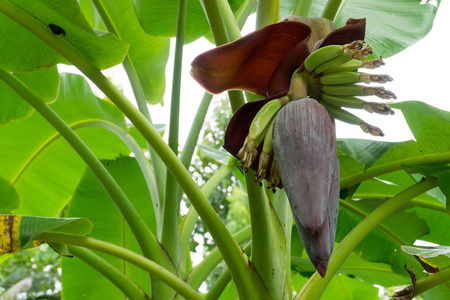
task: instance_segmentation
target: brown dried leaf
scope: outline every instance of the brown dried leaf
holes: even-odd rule
[[[403,290],[397,291],[392,295],[392,298],[396,300],[410,300],[412,299],[414,295],[416,279],[414,271],[412,265],[410,270],[408,270],[406,263],[404,266],[405,269],[409,274],[411,278],[412,283],[411,285],[404,288]]]

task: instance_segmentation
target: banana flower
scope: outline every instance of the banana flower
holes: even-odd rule
[[[297,228],[308,256],[321,276],[325,275],[331,253],[334,245],[339,201],[339,162],[337,157],[334,118],[358,125],[367,133],[383,136],[380,129],[364,122],[340,107],[360,108],[383,114],[393,114],[386,104],[366,102],[356,96],[376,95],[384,99],[396,98],[394,94],[381,87],[366,87],[356,83],[385,82],[393,80],[388,75],[372,75],[356,72],[360,68],[376,68],[383,64],[381,58],[367,61],[361,59],[371,54],[371,48],[364,43],[366,19],[349,19],[344,27],[337,29],[329,20],[289,17],[284,21],[264,27],[231,43],[216,48],[199,55],[192,63],[191,76],[209,92],[215,94],[228,90],[242,90],[261,95],[264,99],[252,101],[240,107],[231,118],[225,133],[224,148],[242,162],[244,171],[250,168],[257,172],[255,181],[267,180],[269,189],[285,188]]]

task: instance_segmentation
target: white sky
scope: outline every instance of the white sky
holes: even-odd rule
[[[445,90],[450,84],[450,77],[447,73],[450,69],[450,60],[448,56],[449,42],[445,38],[449,38],[450,20],[450,1],[442,1],[436,17],[433,28],[425,38],[395,56],[385,59],[386,65],[377,69],[374,73],[388,74],[394,78],[393,82],[383,85],[388,89],[394,92],[397,96],[396,102],[412,100],[418,100],[439,108],[450,111],[450,96]],[[180,137],[180,144],[183,145],[204,92],[198,83],[193,80],[189,74],[191,61],[199,54],[214,47],[214,46],[203,38],[184,47],[183,68],[181,94]],[[401,141],[413,138],[399,110],[392,116],[382,116],[361,111],[357,111],[358,116],[368,123],[379,127],[385,132],[385,137],[373,137],[363,132],[359,127],[338,122],[337,128],[338,138],[354,138],[375,139],[385,141]],[[168,123],[170,111],[171,81],[173,66],[174,39],[171,39],[171,55],[166,69],[167,81],[164,108],[159,105],[150,107],[151,115],[154,123]],[[130,100],[134,99],[130,84],[121,66],[117,66],[103,72],[104,74],[111,77],[116,83],[121,85],[125,94]],[[243,30],[245,34],[251,32],[255,19],[253,15]],[[64,67],[60,69],[73,72],[72,68]],[[224,93],[214,97],[225,97]],[[374,97],[371,101],[381,101]]]

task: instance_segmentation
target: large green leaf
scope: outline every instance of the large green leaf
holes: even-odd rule
[[[367,168],[378,160],[394,143],[388,142],[379,142],[371,140],[357,139],[338,139],[337,144],[338,148],[346,154],[350,156],[363,166],[363,168]]]
[[[20,8],[40,22],[39,26],[47,27],[51,24],[56,25],[60,32],[59,36],[64,39],[88,58],[98,68],[105,69],[116,65],[122,61],[128,49],[128,45],[109,32],[96,34],[85,19],[76,0],[56,0],[52,1],[40,0],[31,1],[11,0],[13,4]],[[0,55],[0,68],[15,72],[27,72],[49,67],[61,63],[69,63],[50,47],[30,32],[3,14],[0,14]]]
[[[92,228],[92,224],[87,218],[49,218],[29,216],[13,215],[0,215],[0,255],[4,254],[5,252],[14,253],[20,250],[38,245],[40,243],[30,243],[39,235],[46,232],[63,233],[73,235],[85,236],[91,232]],[[58,245],[58,249],[64,249],[64,246]],[[64,251],[64,255],[69,252]]]
[[[371,231],[355,249],[355,253],[368,260],[374,262],[380,262],[390,264],[395,272],[403,273],[403,262],[410,262],[417,265],[413,258],[409,257],[400,251],[400,245],[412,245],[418,238],[428,234],[430,230],[426,222],[414,213],[404,209],[400,209],[385,219],[381,224],[382,227],[378,227]],[[340,241],[368,214],[385,201],[377,199],[368,199],[359,201],[349,200],[341,202],[341,207],[339,212],[336,239]]]
[[[446,199],[446,208],[448,213],[450,214],[450,171],[446,171],[448,172],[443,172],[438,174],[437,176],[439,184],[439,186],[443,194],[445,195]]]
[[[376,198],[385,199],[390,198],[407,188],[416,183],[416,182],[408,173],[403,170],[398,171],[378,176],[376,178],[364,181],[357,188],[352,197],[355,199],[362,199],[366,198],[371,199]],[[414,200],[419,200],[421,206],[427,205],[430,206],[435,206],[435,209],[439,210],[444,209],[444,203],[439,200],[425,193],[414,198]]]
[[[134,237],[122,216],[107,194],[90,171],[86,171],[71,201],[67,212],[67,216],[85,216],[93,222],[94,228],[89,236],[122,246],[139,253],[141,253]],[[62,278],[64,299],[109,299],[123,299],[123,295],[114,285],[83,262],[76,259],[63,259],[62,264],[63,273]],[[123,157],[114,161],[106,161],[105,165],[122,188],[152,231],[156,234],[156,223],[153,208],[147,187],[138,165],[134,158]],[[135,282],[150,295],[149,275],[140,269],[121,260],[104,254],[99,255],[105,259]]]
[[[25,84],[37,95],[45,102],[48,103],[54,102],[58,94],[59,84],[59,74],[55,65],[55,67],[44,69],[37,72],[29,73],[16,73],[15,76]],[[25,118],[29,116],[34,110],[27,102],[8,85],[2,81],[0,81],[0,95],[2,95],[0,101],[1,108],[0,113],[0,125],[5,124],[13,120]]]
[[[401,110],[410,129],[418,143],[420,143],[422,147],[426,145],[435,143],[439,144],[440,149],[446,150],[450,149],[450,112],[438,109],[423,102],[417,101],[409,101],[390,105],[394,108],[397,108]]]
[[[165,70],[169,55],[169,51],[170,45],[169,38],[161,37],[159,35],[151,36],[145,32],[138,20],[133,0],[100,0],[96,2],[101,4],[102,15],[106,18],[105,22],[112,28],[119,38],[130,44],[129,50],[127,54],[127,60],[123,63],[131,80],[138,80],[144,91],[147,101],[151,104],[155,104],[160,103],[163,99],[165,88]],[[93,8],[92,1],[83,0],[79,2],[84,12],[92,12]],[[98,24],[100,30],[101,23],[98,22],[98,14],[90,13],[90,24]],[[158,15],[158,20],[163,20],[162,15]]]
[[[339,269],[339,273],[343,274],[347,274],[351,276],[356,277],[366,282],[386,287],[409,284],[410,280],[406,273],[402,275],[393,272],[389,264],[370,262],[352,253],[344,262]],[[316,271],[307,257],[291,257],[291,261],[292,269],[303,274],[309,275]]]
[[[424,247],[402,246],[401,249],[405,252],[412,255],[417,255],[425,258],[434,257],[441,255],[444,255],[450,258],[450,247],[448,246],[432,246]]]
[[[179,0],[136,0],[136,11],[143,28],[145,29],[148,34],[155,36],[174,37],[176,33],[176,29]],[[189,43],[204,35],[210,31],[209,25],[199,0],[187,0],[186,26],[185,31],[185,43]],[[233,11],[237,11],[243,1],[241,0],[231,0],[229,2]]]
[[[230,282],[227,286],[223,291],[218,299],[221,300],[239,300],[239,298],[234,281],[230,281]]]
[[[450,228],[450,219],[445,212],[439,212],[435,210],[429,209],[418,209],[418,208],[414,210],[417,215],[421,218],[427,220],[428,227],[430,228],[430,232],[426,235],[421,237],[420,239],[429,242],[441,245],[450,245],[450,235],[448,232],[448,228]]]
[[[198,147],[199,150],[198,153],[201,158],[203,157],[207,157],[212,159],[222,164],[226,164],[230,158],[230,153],[226,152],[221,149],[217,149],[212,147],[205,144],[199,144]]]
[[[0,165],[0,175],[9,180],[22,198],[22,207],[14,213],[26,215],[56,216],[71,198],[72,194],[84,171],[86,166],[79,156],[45,119],[39,113],[34,113],[31,117],[20,121],[12,122],[4,126],[0,126],[0,157],[2,161]],[[62,74],[60,93],[57,101],[50,106],[64,121],[78,133],[99,158],[110,159],[117,157],[121,154],[127,155],[131,152],[118,137],[109,131],[101,128],[87,126],[109,126],[126,130],[125,121],[122,114],[116,107],[105,101],[97,99],[93,94],[86,80],[81,76],[70,74]]]
[[[369,283],[345,274],[339,274],[335,275],[319,299],[324,300],[357,300],[361,299],[368,300],[378,300],[378,288],[374,287],[373,284]],[[292,277],[292,283],[295,291],[298,292],[302,286],[306,283],[307,279],[299,274],[294,274]]]
[[[333,279],[327,287],[323,294],[323,299],[344,300],[354,299],[355,300],[360,299],[371,300],[378,300],[378,288],[374,287],[371,283],[365,282],[358,279],[345,274],[337,274]]]
[[[338,27],[343,26],[348,18],[366,18],[367,22],[366,33],[366,42],[373,47],[375,53],[384,57],[389,57],[401,51],[420,40],[431,30],[436,12],[438,8],[429,2],[422,4],[421,0],[347,0],[335,21]],[[440,4],[440,0],[436,1]]]
[[[19,195],[12,184],[6,178],[0,177],[0,213],[9,213],[19,208],[21,204],[21,200]]]
[[[405,49],[421,39],[431,30],[437,9],[430,0],[425,2],[418,0],[347,0],[337,16],[335,22],[338,27],[344,26],[348,18],[366,18],[367,22],[366,33],[366,42],[373,47],[375,53],[384,57],[389,57]],[[293,9],[297,1],[295,0],[281,0],[280,8],[280,17],[292,14]],[[316,17],[321,16],[327,0],[317,0],[313,2],[310,17]],[[436,0],[438,6],[441,0]]]
[[[416,140],[417,141],[407,141],[394,144],[379,158],[379,160],[368,168],[363,170],[363,166],[349,155],[339,155],[341,170],[341,186],[348,187],[357,181],[357,178],[364,178],[368,174],[372,174],[376,175],[397,170],[404,164],[413,165],[422,165],[440,163],[448,163],[450,160],[450,113],[446,111],[440,110],[424,103],[416,101],[410,101],[394,104],[391,106],[401,110]]]

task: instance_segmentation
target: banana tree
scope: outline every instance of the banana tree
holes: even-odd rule
[[[394,297],[421,296],[426,299],[446,299],[450,294],[450,262],[446,252],[412,247],[418,239],[443,246],[450,245],[448,209],[450,178],[450,113],[414,100],[390,104],[360,99],[371,94],[386,100],[397,96],[384,88],[361,85],[373,82],[386,83],[393,78],[361,71],[381,67],[385,58],[398,53],[429,33],[438,6],[412,1],[341,1],[337,0],[231,1],[166,1],[68,0],[46,1],[0,0],[1,45],[0,76],[1,101],[0,154],[2,161],[0,172],[0,254],[10,255],[46,242],[62,256],[62,298],[123,299],[220,299],[293,299],[377,299],[379,291],[374,285],[386,288],[409,285]],[[225,130],[224,148],[230,153],[209,180],[200,186],[188,172],[212,95],[225,91],[234,114]],[[206,90],[183,149],[179,154],[180,103],[190,100],[180,89],[184,45],[204,36],[217,46],[193,60],[191,74]],[[229,173],[241,184],[251,224],[232,235],[207,199]],[[403,142],[382,142],[383,131],[344,109],[348,107],[389,115],[401,110],[415,139]],[[165,72],[171,37],[176,37],[170,111],[169,131],[151,121],[154,105],[161,105],[165,91]],[[200,261],[193,264],[189,244],[195,225],[200,218],[217,246]],[[121,63],[129,79],[137,105],[133,104],[101,71]],[[336,139],[334,119],[354,124],[379,139]],[[240,30],[256,6],[256,31],[241,38]],[[226,267],[206,292],[199,287],[223,260]],[[57,72],[56,64],[73,64],[84,76]],[[103,100],[93,93],[86,77],[106,96]],[[183,194],[191,203],[188,212],[181,209]],[[399,12],[394,19],[390,11]]]

